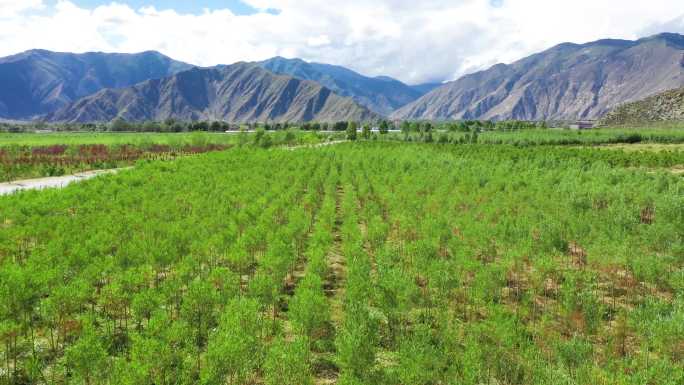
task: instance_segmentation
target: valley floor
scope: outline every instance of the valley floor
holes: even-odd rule
[[[683,166],[684,153],[677,145],[660,152],[639,144],[640,151],[552,145],[471,143],[462,141],[419,143],[430,138],[416,134],[411,139],[398,136],[298,147],[291,152],[263,138],[222,151],[139,162],[129,170],[54,189],[0,196],[0,384],[20,383],[155,384],[360,384],[405,385],[444,384],[680,384],[684,382],[684,180],[680,174],[665,171]],[[485,140],[511,140],[504,133]]]

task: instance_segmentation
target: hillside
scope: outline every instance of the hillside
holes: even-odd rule
[[[42,50],[32,50],[0,59],[0,117],[8,119],[27,119],[59,109],[84,96],[90,95],[105,88],[125,87],[147,80],[165,77],[193,67],[171,59],[157,52],[150,51],[137,54],[121,54],[89,53],[79,54],[54,52]]]
[[[351,98],[344,98],[314,82],[276,75],[257,66],[246,63],[238,63],[234,65],[203,69],[196,68],[162,79],[151,80],[126,88],[103,90],[94,95],[86,97],[46,117],[50,121],[79,122],[104,122],[119,118],[129,121],[162,120],[169,118],[181,120],[224,120],[234,122],[273,121],[309,121],[368,120],[377,117],[371,111],[355,103]]]
[[[339,95],[351,97],[358,103],[379,114],[388,115],[397,109],[417,99],[424,94],[438,85],[430,84],[409,86],[395,79],[384,76],[371,78],[359,74],[344,67],[317,63],[311,63],[298,59],[287,59],[280,57],[276,57],[256,64],[276,74],[292,76],[299,79],[316,81]]]
[[[598,118],[616,106],[626,102],[637,100],[665,90],[684,86],[684,36],[676,34],[662,34],[634,41],[620,40],[602,40],[585,44],[562,44],[509,65],[499,64],[487,70],[468,75],[440,87],[394,113],[392,117],[400,119],[489,119],[558,120]]]
[[[600,120],[599,125],[605,126],[626,125],[673,121],[684,121],[684,88],[677,88],[679,89],[670,90],[635,102],[627,103],[617,107]]]

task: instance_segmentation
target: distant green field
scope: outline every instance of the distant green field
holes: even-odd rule
[[[660,122],[653,122],[642,124],[629,124],[618,126],[613,126],[611,128],[630,129],[684,129],[684,121],[662,121]],[[611,126],[605,126],[606,128],[610,128]]]
[[[528,129],[504,131],[498,130],[482,131],[478,133],[440,130],[434,130],[430,133],[424,132],[393,132],[388,137],[393,140],[418,142],[465,143],[496,144],[509,144],[521,146],[534,145],[597,145],[646,143],[679,144],[684,143],[684,128],[667,128],[656,127],[652,128],[606,128],[583,130],[555,129]]]
[[[586,130],[539,129],[508,131],[486,131],[478,134],[478,142],[488,144],[541,145],[592,145],[634,143],[684,143],[684,126],[671,125],[640,128],[606,128]],[[239,133],[209,133],[205,132],[179,133],[120,133],[112,132],[102,133],[80,132],[76,133],[60,132],[58,133],[0,133],[0,147],[16,145],[21,146],[40,146],[94,144],[114,145],[129,144],[141,146],[155,144],[177,146],[197,144],[214,144],[225,145],[239,143]],[[295,142],[301,144],[318,142],[330,134],[294,130]],[[435,142],[445,135],[449,142],[463,140],[472,134],[459,132],[440,132],[436,131],[431,134]],[[269,132],[275,144],[285,141],[286,131]],[[424,141],[424,136],[416,131],[408,135],[412,141]],[[407,138],[405,133],[392,133],[387,138],[401,140]],[[250,138],[255,134],[249,133],[245,135]],[[343,131],[336,136],[344,135]]]
[[[58,145],[101,144],[109,145],[126,144],[140,144],[149,143],[171,145],[180,143],[184,144],[196,141],[201,141],[216,144],[229,144],[234,143],[237,137],[236,134],[214,133],[101,133],[79,132],[80,133],[0,133],[0,146],[16,145],[23,146],[43,146]]]
[[[630,152],[641,151],[653,152],[668,151],[684,151],[684,143],[669,144],[653,143],[638,143],[634,144],[611,144],[599,146],[595,147],[599,149],[616,150],[622,150]]]
[[[149,144],[169,145],[173,147],[199,144],[203,145],[210,144],[226,145],[239,143],[241,133],[192,132],[176,133],[156,133],[152,132],[140,133],[94,132],[57,132],[55,133],[0,133],[0,147],[16,145],[21,146],[81,145],[86,144],[120,145],[127,144],[142,146]],[[331,135],[321,133],[292,130],[290,131],[268,132],[274,144],[278,144],[287,141],[298,144],[316,143]],[[243,134],[250,142],[255,134],[253,132]],[[294,138],[287,139],[288,134]]]
[[[142,159],[155,160],[167,160],[181,156],[206,152],[225,150],[234,146],[253,145],[261,147],[282,146],[298,146],[318,143],[333,136],[319,133],[295,131],[280,131],[265,133],[209,133],[203,132],[181,133],[60,133],[38,134],[32,133],[0,134],[0,182],[49,176],[57,176],[95,169],[105,169],[129,166]]]
[[[481,135],[482,142],[492,144],[534,144],[538,145],[551,144],[582,144],[586,145],[620,143],[684,143],[684,129],[669,128],[640,129],[607,128],[603,129],[577,130],[550,129],[538,130],[527,130],[515,132],[488,132]]]

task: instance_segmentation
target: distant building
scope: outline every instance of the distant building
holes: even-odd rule
[[[590,120],[581,120],[574,123],[570,124],[569,128],[577,130],[590,129],[594,128],[596,121]]]

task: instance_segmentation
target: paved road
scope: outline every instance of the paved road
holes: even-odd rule
[[[102,175],[115,173],[127,168],[123,168],[121,169],[97,170],[89,171],[66,176],[42,178],[36,179],[21,180],[4,183],[0,183],[0,196],[11,194],[18,191],[51,188],[62,188],[72,183],[90,179]]]

